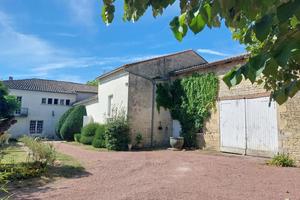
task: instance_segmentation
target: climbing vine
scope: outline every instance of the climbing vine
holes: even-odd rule
[[[170,84],[166,83],[160,84],[157,85],[156,96],[157,108],[159,112],[161,107],[169,110],[173,119],[177,120],[180,122],[182,129],[181,135],[185,140],[185,147],[196,147],[196,133],[203,128],[205,122],[210,116],[211,110],[214,106],[217,98],[218,90],[218,77],[213,73],[209,73],[205,74],[195,74],[192,76],[181,79],[176,80]]]

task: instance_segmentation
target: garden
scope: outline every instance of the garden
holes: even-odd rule
[[[40,140],[42,139],[24,136],[17,141],[13,140],[8,144],[1,144],[0,151],[0,199],[13,199],[14,191],[18,188],[22,188],[32,186],[40,186],[56,180],[59,178],[69,178],[86,174],[85,170],[81,164],[73,158],[67,155],[57,152],[52,143],[45,141]]]
[[[83,127],[83,116],[86,115],[85,106],[75,106],[65,113],[61,118],[57,126],[56,130],[57,136],[63,140],[70,142],[74,141],[78,144],[88,145],[93,147],[95,149],[104,149],[116,151],[125,151],[131,149],[131,139],[129,133],[129,125],[124,111],[115,109],[109,121],[105,124],[91,123]],[[140,146],[143,138],[141,134],[137,134],[136,139],[135,137],[136,146]]]

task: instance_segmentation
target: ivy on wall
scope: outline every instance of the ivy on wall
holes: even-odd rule
[[[218,93],[218,87],[219,83],[218,78],[214,73],[208,73],[204,74],[195,74],[189,77],[184,78],[176,80],[170,84],[166,83],[161,84],[157,84],[156,97],[157,108],[159,112],[161,107],[169,110],[173,119],[179,121],[181,125],[182,129],[181,136],[184,137],[186,147],[196,147],[196,133],[203,128],[205,122],[210,116],[211,110],[215,105]]]

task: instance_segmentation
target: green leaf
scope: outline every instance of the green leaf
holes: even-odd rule
[[[299,15],[300,9],[300,2],[299,0],[296,0],[292,1],[288,1],[288,2],[283,4],[277,8],[277,16],[279,20],[280,23],[282,23],[286,21],[292,17],[295,14]]]
[[[199,12],[198,10],[197,12],[193,18],[192,19],[189,25],[189,28],[196,34],[203,30],[203,29],[205,26],[205,22],[202,16]]]
[[[253,28],[253,29],[258,40],[260,40],[262,43],[265,40],[270,33],[272,25],[273,19],[274,18],[270,15],[265,15],[262,19],[256,22]]]
[[[232,69],[231,71],[226,74],[223,78],[223,80],[228,87],[231,88],[231,87],[236,85],[240,83],[242,80],[242,76],[241,69],[235,70],[237,69]]]
[[[103,5],[102,12],[102,17],[103,21],[107,24],[109,24],[113,21],[114,17],[115,7],[112,5],[105,5],[104,7]]]
[[[182,16],[176,17],[171,21],[170,25],[171,29],[173,32],[173,33],[177,40],[182,41],[183,37],[186,35],[188,28],[186,24],[185,25],[185,20],[186,14],[184,13],[185,14],[180,15]]]
[[[292,98],[300,89],[300,81],[294,81],[286,88],[288,96]]]
[[[287,96],[284,89],[279,89],[281,90],[274,91],[273,95],[272,96],[273,99],[280,105],[281,105],[285,102],[286,102],[288,98],[288,94]]]
[[[291,18],[290,23],[290,24],[292,28],[296,28],[296,26],[300,24],[300,22],[295,15]]]

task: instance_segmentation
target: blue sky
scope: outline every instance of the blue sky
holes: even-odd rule
[[[101,20],[101,6],[102,0],[10,0],[0,0],[0,79],[8,79],[8,76],[12,76],[16,79],[33,78],[41,78],[79,82],[85,82],[93,79],[103,73],[113,69],[123,64],[192,48],[209,61],[217,60],[240,54],[245,52],[244,48],[236,41],[232,40],[230,31],[224,26],[219,29],[206,29],[197,35],[190,32],[182,42],[178,42],[173,36],[168,24],[176,14],[180,13],[178,3],[167,9],[164,15],[154,19],[149,12],[136,23],[122,22],[122,8],[121,1],[117,1],[117,12],[113,24],[106,26]]]

